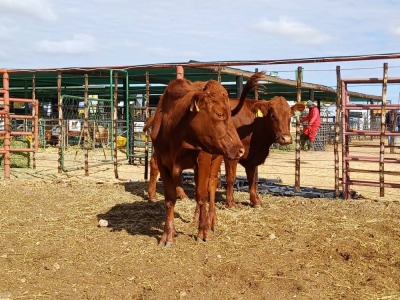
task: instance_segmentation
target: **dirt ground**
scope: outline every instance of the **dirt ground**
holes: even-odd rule
[[[376,191],[356,200],[316,199],[262,195],[263,209],[249,208],[248,193],[235,192],[236,199],[241,205],[235,209],[225,209],[223,201],[224,191],[218,191],[218,228],[205,243],[195,240],[196,225],[193,221],[194,207],[192,185],[185,186],[190,199],[176,202],[175,219],[177,231],[176,243],[170,248],[157,246],[162,231],[165,213],[160,184],[158,203],[148,203],[145,194],[147,183],[139,180],[142,170],[130,165],[130,171],[122,172],[119,180],[100,176],[101,170],[90,176],[57,174],[55,168],[28,172],[13,170],[12,180],[0,180],[0,299],[243,299],[400,299],[400,203],[395,190],[392,197],[376,197]],[[107,227],[98,226],[100,219],[109,221]],[[319,174],[314,174],[314,183]]]

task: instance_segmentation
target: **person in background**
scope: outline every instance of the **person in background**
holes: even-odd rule
[[[320,113],[315,102],[308,100],[307,102],[307,106],[309,110],[309,111],[308,115],[302,118],[301,121],[302,123],[307,122],[309,123],[303,127],[303,132],[300,137],[301,146],[304,151],[306,142],[308,142],[308,149],[313,150],[315,149],[314,145],[315,139],[319,129],[320,125]]]
[[[386,125],[386,130],[389,131],[396,132],[400,130],[400,114],[399,116],[396,110],[390,110],[386,115],[385,123]],[[397,142],[397,137],[393,136],[388,136],[388,144],[391,145],[395,146]],[[393,144],[390,143],[392,142]]]

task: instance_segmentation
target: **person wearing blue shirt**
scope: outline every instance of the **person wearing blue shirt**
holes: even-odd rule
[[[399,116],[396,110],[390,110],[386,115],[385,123],[386,125],[386,129],[387,131],[398,132],[400,128],[400,114]],[[393,136],[388,136],[388,144],[393,146],[396,145],[397,141],[397,137]],[[390,143],[393,141],[393,144]]]

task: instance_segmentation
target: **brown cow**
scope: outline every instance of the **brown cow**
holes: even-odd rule
[[[292,138],[290,132],[290,119],[296,110],[303,111],[305,107],[302,103],[298,103],[291,107],[287,103],[284,97],[275,97],[268,101],[259,101],[250,99],[246,99],[241,110],[237,115],[232,117],[234,123],[242,142],[245,147],[245,154],[240,158],[239,163],[245,168],[249,186],[251,206],[258,207],[262,205],[257,193],[257,186],[255,178],[256,167],[265,161],[269,153],[270,146],[274,143],[285,145],[292,143]],[[233,188],[236,178],[237,160],[227,160],[225,157],[225,165],[227,186],[226,197],[227,206],[232,207],[236,206],[233,196]],[[154,200],[156,196],[156,183],[158,172],[156,162],[151,162],[151,173],[148,192],[150,200]],[[178,198],[184,199],[187,196],[180,185],[177,189]],[[232,99],[231,102],[233,107],[237,105],[238,99]],[[216,185],[211,188],[210,194],[215,194]],[[213,174],[218,174],[218,170],[213,170]],[[221,167],[215,164],[216,169]]]
[[[215,209],[211,201],[207,212],[208,194],[208,184],[210,177],[212,158],[212,154],[219,154],[231,159],[239,159],[244,151],[242,144],[232,122],[229,99],[226,89],[216,81],[212,80],[202,84],[195,84],[185,79],[178,79],[169,83],[169,84],[161,97],[156,110],[152,124],[151,138],[153,143],[154,153],[163,183],[166,211],[166,217],[163,234],[160,240],[161,245],[169,246],[173,244],[176,232],[174,222],[174,207],[177,199],[176,187],[181,184],[181,174],[183,169],[194,168],[196,172],[196,200],[199,210],[198,238],[206,241],[208,229],[213,225],[215,218]]]
[[[258,207],[262,205],[257,193],[256,172],[257,166],[263,164],[269,154],[269,148],[274,143],[278,143],[282,145],[292,144],[292,138],[290,132],[290,120],[296,110],[303,111],[305,107],[303,103],[297,103],[291,108],[284,97],[277,96],[268,101],[263,100],[261,101],[247,99],[239,113],[233,119],[236,129],[245,148],[245,153],[239,160],[239,162],[245,169],[249,186],[250,198],[251,206]],[[233,188],[236,178],[237,160],[231,160],[225,159],[225,164],[227,187],[226,196],[227,206],[232,207],[236,205],[233,198]],[[230,105],[234,106],[239,102],[236,100],[232,100]]]

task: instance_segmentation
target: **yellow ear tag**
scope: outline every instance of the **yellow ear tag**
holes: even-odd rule
[[[259,109],[258,108],[256,116],[259,117],[263,117],[263,114],[261,110]]]

